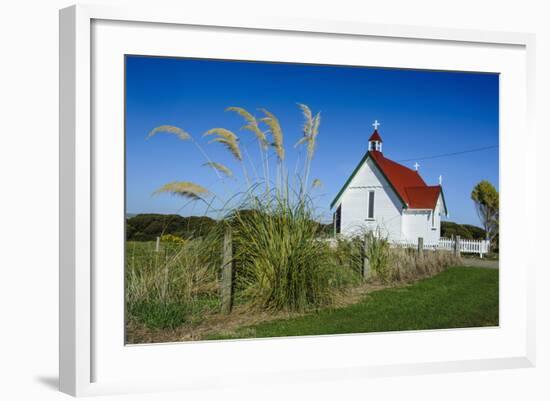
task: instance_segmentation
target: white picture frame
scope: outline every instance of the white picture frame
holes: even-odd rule
[[[103,339],[113,330],[108,321],[120,326],[119,315],[106,317],[93,294],[110,278],[119,284],[121,279],[94,274],[94,266],[111,252],[97,253],[94,243],[98,231],[112,215],[105,214],[96,193],[105,193],[97,154],[103,152],[105,163],[120,163],[120,154],[113,150],[121,143],[96,142],[92,127],[103,114],[92,100],[94,93],[92,78],[97,70],[112,65],[93,58],[106,47],[116,55],[125,51],[125,41],[140,35],[138,30],[154,26],[150,43],[175,29],[189,27],[253,35],[258,32],[276,43],[278,34],[299,36],[306,40],[337,38],[341,40],[378,40],[433,45],[442,49],[441,58],[446,59],[444,46],[455,46],[450,53],[473,50],[481,53],[490,48],[503,52],[502,59],[494,58],[493,63],[509,61],[505,75],[522,95],[515,99],[508,99],[511,87],[502,92],[501,160],[508,160],[514,149],[509,133],[522,126],[525,147],[516,151],[517,163],[514,169],[501,163],[501,196],[504,210],[502,248],[516,239],[510,230],[519,225],[519,218],[505,212],[516,206],[526,205],[535,192],[535,134],[533,129],[534,93],[534,35],[526,34],[370,24],[365,22],[304,20],[255,16],[221,18],[204,15],[187,15],[184,11],[149,8],[114,8],[107,6],[78,5],[61,10],[60,17],[60,390],[74,396],[140,391],[157,391],[171,389],[192,389],[241,384],[251,381],[281,383],[297,380],[326,380],[346,377],[361,378],[402,374],[476,370],[535,366],[534,279],[536,253],[528,251],[517,270],[508,268],[519,260],[511,247],[501,257],[501,311],[504,321],[500,328],[434,331],[420,333],[356,335],[216,342],[125,347],[116,334],[115,345],[126,362],[118,359]],[[177,375],[156,377],[150,372],[140,373],[139,361],[149,365],[170,359],[186,351],[190,365],[199,353],[208,358],[216,353],[229,359],[241,354],[245,360],[254,354],[275,357],[273,353],[303,352],[312,359],[285,369],[284,359],[276,360],[272,367],[221,366],[218,371],[208,375],[198,367],[187,371],[184,380]],[[394,356],[371,353],[372,360],[361,360],[350,355],[345,359],[338,356],[343,347],[380,347],[384,344],[406,342],[413,348],[426,344],[444,347],[446,341],[460,342],[453,354],[421,358],[416,354]],[[433,62],[402,61],[397,54],[393,65],[408,68],[435,68]],[[120,370],[119,362],[135,367],[126,375],[102,374],[100,366],[112,365],[114,370]],[[535,206],[529,206],[521,216],[534,229]],[[111,300],[121,288],[114,285],[104,293]],[[314,359],[321,346],[326,352],[323,362]],[[108,46],[100,35],[117,34]],[[457,69],[478,69],[466,60]],[[496,346],[490,349],[475,348],[483,341]],[[509,190],[516,182],[522,182],[522,192]],[[175,50],[167,44],[161,55]],[[121,182],[114,179],[105,185],[118,186]],[[119,32],[134,29],[128,38]],[[118,71],[109,79],[119,79],[122,71]],[[502,72],[496,63],[491,72]],[[513,307],[506,299],[513,300],[518,307]],[[93,33],[97,31],[98,39],[94,42]],[[381,62],[380,66],[388,66],[390,62]],[[338,57],[335,52],[325,57]],[[231,376],[232,369],[240,375]],[[464,351],[465,358],[458,357]]]

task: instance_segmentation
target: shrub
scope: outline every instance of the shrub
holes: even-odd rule
[[[160,237],[160,241],[164,243],[177,244],[182,245],[186,243],[186,240],[182,237],[171,234],[165,234]]]

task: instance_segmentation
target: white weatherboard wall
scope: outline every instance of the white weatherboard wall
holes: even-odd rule
[[[422,237],[426,244],[434,242],[438,239],[433,236],[432,232],[436,230],[431,230],[430,223],[431,225],[430,210],[405,210],[403,216],[403,227],[404,235],[407,240],[416,242],[417,238]]]
[[[416,242],[419,237],[423,238],[425,244],[437,244],[440,238],[441,214],[444,213],[443,203],[441,195],[439,195],[435,211],[435,228],[432,229],[431,210],[404,210],[403,215],[403,230],[404,238],[410,241]]]
[[[365,229],[380,229],[382,234],[392,239],[402,239],[401,214],[402,205],[401,202],[388,182],[380,172],[371,159],[368,159],[359,169],[343,193],[338,203],[342,205],[341,220],[341,232],[347,234],[353,234]],[[375,191],[374,200],[374,220],[370,222],[367,218],[368,206],[368,193],[371,189]]]

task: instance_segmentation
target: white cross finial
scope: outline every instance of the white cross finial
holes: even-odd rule
[[[441,174],[439,177],[439,185],[442,185],[442,182],[443,178]]]
[[[376,131],[378,128],[380,125],[381,125],[376,119],[373,124],[372,124]]]
[[[417,172],[420,165],[416,162],[415,161],[414,167]]]

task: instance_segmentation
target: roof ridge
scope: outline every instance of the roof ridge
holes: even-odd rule
[[[410,171],[411,172],[418,174],[420,176],[419,172],[402,164],[390,159],[386,157],[382,154],[380,154],[380,158],[381,157],[386,161],[394,164],[404,168]]]
[[[411,188],[428,189],[437,188],[441,188],[441,185],[426,185],[422,186],[407,186],[404,188]]]

